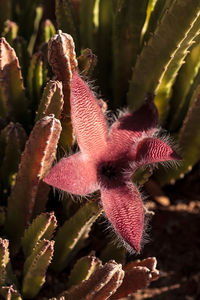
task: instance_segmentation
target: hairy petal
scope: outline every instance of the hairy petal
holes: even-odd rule
[[[132,156],[135,160],[138,165],[140,166],[152,163],[167,161],[176,160],[180,160],[181,158],[170,146],[163,141],[159,139],[155,138],[147,138],[140,141],[135,150],[133,145],[133,147]]]
[[[71,116],[73,125],[76,135],[78,143],[82,153],[91,158],[95,158],[96,157],[105,150],[108,131],[106,121],[102,111],[95,97],[86,84],[79,76],[76,72],[74,72],[71,84],[71,95],[70,99],[71,105]]]
[[[128,152],[133,142],[145,134],[150,137],[152,137],[156,130],[156,127],[158,123],[158,113],[156,108],[152,100],[148,98],[145,103],[141,108],[136,111],[132,113],[128,113],[124,115],[116,121],[111,129],[109,136],[109,140],[110,146],[114,148],[116,153]]]
[[[60,160],[60,162],[53,167],[45,178],[44,181],[48,184],[65,191],[73,194],[85,196],[86,195],[93,192],[98,189],[98,187],[95,168],[92,162],[85,159],[81,153],[77,153],[66,158]]]
[[[102,197],[101,196],[104,211],[109,220],[113,226],[115,230],[123,239],[127,243],[138,252],[140,252],[140,246],[143,232],[144,218],[144,212],[142,200],[138,190],[130,182],[130,185],[125,185],[117,186],[116,188],[108,189],[101,191]]]

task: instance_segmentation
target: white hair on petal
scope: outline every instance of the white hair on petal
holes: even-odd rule
[[[111,116],[109,122],[110,125],[109,130],[109,134],[116,121],[118,121],[118,119],[119,119],[129,113],[129,112],[128,108],[121,108],[123,109],[118,109],[114,112],[111,112]]]
[[[180,147],[175,140],[175,138],[169,135],[165,129],[159,128],[157,132],[154,137],[157,138],[158,138],[167,144],[176,152],[181,154],[182,150],[181,151]],[[167,160],[169,161],[165,161],[159,162],[154,164],[154,167],[159,167],[159,165],[160,165],[166,168],[177,168],[183,163],[179,160]]]
[[[138,145],[143,139],[150,138],[156,138],[161,140],[171,147],[174,150],[178,153],[181,153],[179,146],[177,146],[177,144],[173,138],[167,133],[167,131],[160,128],[157,128],[157,129],[152,136],[149,136],[149,134],[145,132],[141,133],[143,134],[135,140],[132,146],[132,150],[136,152],[137,150]],[[169,160],[165,161],[157,162],[146,164],[146,159],[142,160],[138,163],[135,161],[130,162],[129,165],[131,170],[130,171],[130,173],[135,171],[137,169],[143,166],[152,166],[154,169],[159,167],[160,165],[164,167],[169,168],[173,167],[177,168],[181,165],[181,161],[175,160]],[[127,175],[129,171],[129,170],[128,170]]]
[[[119,248],[124,247],[130,255],[131,254],[137,254],[136,250],[124,240],[122,236],[117,233],[112,224],[108,219],[105,213],[104,211],[102,215],[104,219],[101,223],[101,224],[106,225],[103,231],[107,234],[111,241],[110,242]],[[144,221],[143,232],[140,245],[142,250],[143,246],[149,242],[150,242],[151,238],[149,237],[149,233],[151,229],[150,222],[150,221],[154,214],[152,211],[148,211],[143,205],[144,209]],[[143,203],[147,201],[148,196],[142,191],[141,193],[140,189],[142,189],[137,187],[141,196]],[[133,183],[129,182],[126,184],[133,185],[131,184]],[[102,203],[100,201],[100,203],[102,207]]]

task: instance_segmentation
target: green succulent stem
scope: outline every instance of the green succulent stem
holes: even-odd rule
[[[94,256],[86,256],[79,259],[74,266],[70,274],[68,281],[68,288],[72,287],[72,286],[80,284],[82,281],[87,280],[90,278],[90,277],[102,264],[100,260]]]
[[[41,239],[45,239],[49,240],[51,239],[55,229],[57,225],[57,221],[55,217],[54,213],[43,213],[35,218],[31,225],[27,228],[24,234],[24,236],[22,240],[22,244],[23,250],[25,257],[27,257],[31,255],[32,251],[36,245]]]
[[[100,215],[102,211],[99,208],[97,202],[89,202],[80,208],[69,220],[65,221],[63,225],[58,231],[55,237],[55,252],[52,264],[52,266],[56,271],[60,271],[66,267],[69,262],[75,255],[83,246],[86,239],[90,231],[92,225]]]
[[[146,46],[144,46],[134,68],[128,94],[128,103],[130,108],[136,109],[144,103],[146,96],[149,93],[153,95],[162,79],[169,66],[180,46],[186,37],[192,26],[198,17],[200,6],[200,1],[195,2],[191,0],[181,1],[183,0],[175,0],[173,2],[168,10],[166,10],[160,22],[152,36],[149,40]]]
[[[53,251],[54,241],[42,240],[41,240],[35,246],[33,251],[30,256],[26,259],[24,266],[24,274],[22,288],[22,293],[24,297],[30,299],[35,298],[45,281],[46,271],[51,261],[53,255]]]
[[[114,107],[120,107],[125,100],[125,96],[128,90],[128,83],[131,78],[132,70],[135,64],[137,56],[140,51],[140,47],[141,31],[145,21],[146,16],[146,12],[148,1],[144,1],[130,0],[126,1],[115,0],[113,3],[113,56],[113,76],[114,98]],[[135,101],[135,95],[134,98]]]
[[[157,173],[157,178],[162,185],[169,183],[175,183],[176,180],[185,176],[185,174],[191,171],[193,165],[199,161],[200,157],[199,151],[200,143],[200,131],[199,126],[196,125],[199,123],[200,101],[200,85],[195,92],[195,96],[196,96],[194,101],[191,105],[184,120],[183,125],[178,135],[178,143],[182,151],[183,160],[180,166],[171,168],[167,173],[166,170],[162,169]]]
[[[24,153],[23,153],[17,176],[15,185],[8,200],[8,205],[6,225],[6,231],[13,245],[18,248],[22,236],[26,226],[32,219],[39,183],[44,177],[50,168],[55,157],[55,152],[61,129],[60,122],[52,116],[48,116],[38,121],[34,127],[28,140],[25,147]],[[12,231],[14,227],[16,231]]]
[[[6,117],[10,118],[13,121],[17,121],[26,125],[28,120],[27,117],[28,117],[27,113],[28,103],[25,94],[23,80],[19,63],[18,59],[14,50],[7,42],[4,38],[0,38],[0,115],[5,118]]]

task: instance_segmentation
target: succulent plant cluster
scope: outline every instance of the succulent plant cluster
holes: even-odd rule
[[[180,148],[183,161],[180,165],[167,170],[161,166],[155,173],[155,177],[160,184],[174,182],[192,169],[199,160],[200,132],[199,120],[200,100],[200,62],[199,57],[200,1],[184,0],[152,0],[146,1],[124,0],[80,0],[30,1],[14,0],[4,1],[0,0],[0,114],[0,227],[1,231],[0,246],[0,298],[5,299],[92,299],[119,299],[147,285],[159,277],[154,257],[125,264],[125,250],[109,244],[99,249],[99,259],[95,255],[89,235],[93,225],[104,210],[115,229],[123,238],[127,237],[112,217],[111,209],[103,200],[103,210],[99,205],[99,193],[94,194],[81,204],[73,202],[66,192],[62,197],[62,203],[58,191],[53,191],[44,181],[52,166],[53,162],[76,148],[76,137],[81,151],[87,156],[88,144],[95,135],[88,133],[84,140],[81,135],[81,125],[77,124],[70,98],[73,93],[79,101],[81,91],[85,93],[85,82],[80,78],[73,80],[77,67],[83,79],[96,79],[104,96],[110,100],[108,106],[115,109],[128,105],[133,117],[146,106],[145,99],[153,99],[158,111],[160,125],[170,131]],[[138,144],[137,161],[143,167],[145,158],[148,164],[157,161],[178,158],[167,144],[159,140],[148,140],[149,136],[145,136],[143,143]],[[104,123],[103,115],[107,109],[107,103],[101,99],[92,99],[98,104],[98,116]],[[145,181],[152,172],[143,168],[132,180]],[[84,130],[90,129],[89,115],[83,113]],[[114,132],[119,123],[123,121],[123,117],[112,126]],[[156,127],[156,116],[149,126]],[[80,102],[78,110],[80,115],[85,108],[80,108]],[[137,118],[149,118],[143,113]],[[73,39],[76,45],[77,61],[74,47]],[[96,118],[95,108],[91,110]],[[91,155],[96,156],[98,148]],[[80,171],[80,163],[76,161]]]

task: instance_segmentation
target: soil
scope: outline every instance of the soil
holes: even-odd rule
[[[160,272],[160,278],[156,281],[151,283],[149,287],[136,293],[127,299],[142,300],[140,299],[169,300],[177,299],[188,300],[200,299],[200,202],[199,165],[196,170],[184,179],[177,182],[175,186],[169,186],[164,189],[165,197],[161,195],[158,187],[159,200],[155,201],[156,197],[156,191],[154,195],[154,201],[148,202],[148,207],[152,209],[155,213],[151,223],[152,227],[150,232],[151,240],[144,248],[142,254],[139,258],[142,259],[151,256],[156,256],[158,264],[157,268]]]

